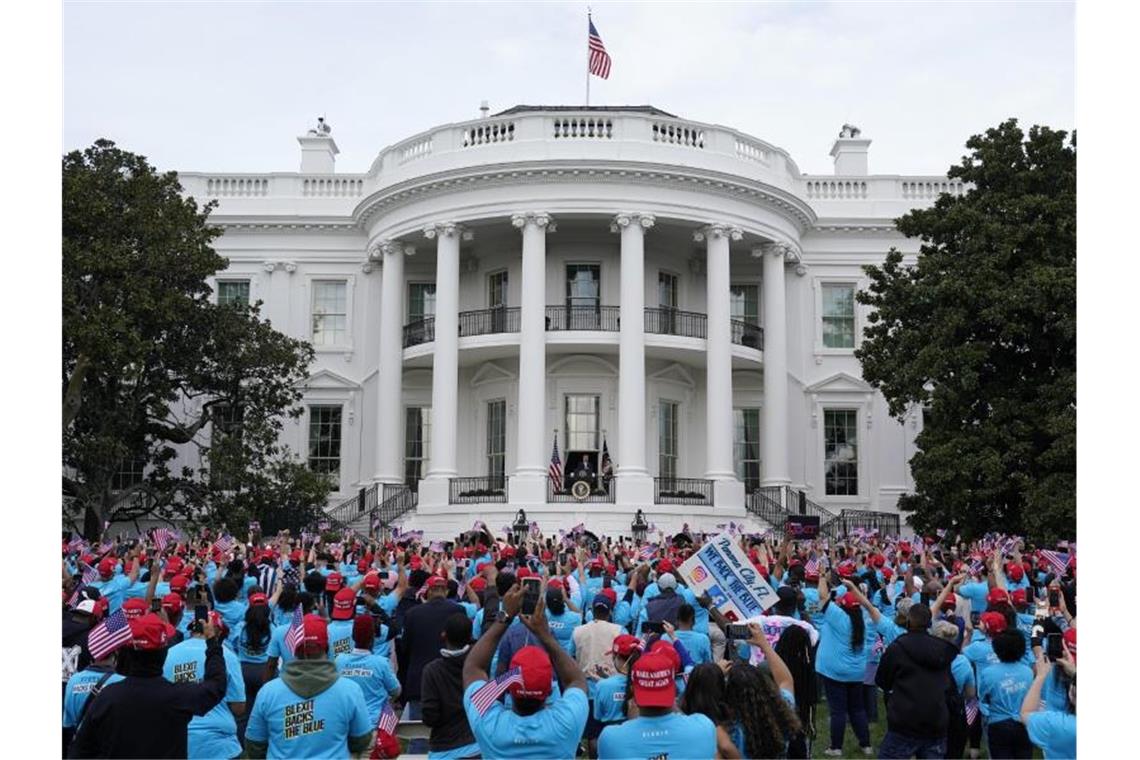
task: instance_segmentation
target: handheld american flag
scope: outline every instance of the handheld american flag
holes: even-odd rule
[[[514,684],[522,685],[523,681],[520,667],[515,667],[505,672],[493,681],[489,681],[472,694],[471,699],[472,705],[480,715],[484,715],[499,698],[504,693]]]
[[[389,701],[386,701],[380,714],[377,726],[377,731],[394,735],[398,722],[398,718],[393,710]]]
[[[551,460],[548,473],[554,489],[557,492],[562,490],[563,476],[562,466],[557,445],[557,435],[554,436]]]
[[[815,576],[819,576],[820,562],[818,558],[813,556],[808,559],[804,565],[804,569],[805,575]]]
[[[221,553],[225,553],[233,549],[236,544],[236,540],[230,535],[226,534],[218,538],[213,545],[213,549]]]
[[[167,528],[159,528],[154,530],[153,537],[156,548],[161,552],[164,551],[174,537],[174,532]]]
[[[299,602],[294,611],[290,626],[285,637],[285,643],[290,652],[295,652],[304,637],[304,631],[302,606]]]
[[[591,19],[589,19],[588,45],[589,57],[589,73],[604,79],[608,79],[611,67],[611,59],[606,51],[603,43]]]
[[[1070,562],[1070,555],[1068,554],[1051,550],[1039,550],[1040,557],[1045,560],[1052,570],[1059,575],[1064,573]]]
[[[972,698],[965,703],[965,713],[968,725],[973,725],[977,719],[979,712],[979,704],[977,698]]]
[[[92,630],[88,636],[88,648],[93,659],[98,660],[102,659],[121,645],[131,640],[132,635],[125,613],[120,609],[111,615]]]
[[[657,553],[658,549],[657,544],[648,544],[640,550],[639,557],[642,561],[649,561]]]

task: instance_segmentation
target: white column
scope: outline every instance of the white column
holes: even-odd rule
[[[376,472],[373,479],[382,483],[399,483],[404,480],[400,465],[404,446],[402,436],[404,428],[402,413],[402,342],[404,318],[404,256],[413,248],[389,241],[379,241],[369,248],[370,260],[381,263],[382,267],[377,414],[376,419]]]
[[[772,242],[753,251],[753,256],[763,258],[763,388],[764,394],[761,425],[763,466],[762,482],[765,486],[790,484],[787,448],[789,444],[788,433],[787,337],[785,295],[785,262],[789,246]]]
[[[542,212],[526,212],[512,215],[511,223],[522,232],[522,268],[520,314],[520,341],[517,415],[518,423],[516,467],[508,487],[511,504],[534,505],[545,503],[547,474],[553,431],[546,428],[546,347],[545,315],[546,299],[546,233],[554,231],[555,225],[549,214]]]
[[[432,414],[431,467],[426,478],[446,481],[457,475],[458,359],[458,315],[460,238],[469,236],[460,225],[450,222],[428,225],[424,230],[425,238],[437,240],[437,248],[432,387]]]
[[[730,240],[740,240],[742,236],[740,229],[713,223],[694,234],[695,239],[707,241],[707,316],[706,449],[707,453],[705,478],[717,481],[735,481],[733,454],[732,349],[730,315]],[[715,506],[734,506],[720,503],[718,498]]]
[[[618,410],[619,420],[617,455],[617,502],[628,505],[652,505],[653,481],[646,465],[646,400],[644,306],[644,234],[654,225],[655,217],[645,213],[620,213],[614,219],[610,230],[621,234],[620,287],[620,321]]]

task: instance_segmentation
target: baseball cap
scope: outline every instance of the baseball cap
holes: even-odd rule
[[[881,571],[883,575],[884,579],[888,580],[893,577],[894,571],[889,567],[883,567]]]
[[[127,621],[131,632],[131,647],[136,650],[142,650],[151,651],[165,648],[169,639],[173,632],[173,628],[165,623],[156,615],[152,613],[148,613]]]
[[[640,639],[634,636],[627,634],[623,634],[616,637],[613,641],[612,647],[609,653],[623,657],[627,657],[635,651],[641,650],[643,645]]]
[[[508,545],[503,548],[500,553],[500,556],[506,558],[511,558],[515,556],[516,552],[513,546]]]
[[[183,560],[179,557],[175,556],[169,558],[163,568],[163,576],[168,579],[178,574],[181,570],[183,566]]]
[[[367,573],[369,569],[369,562],[363,559],[360,559],[357,564],[357,569],[358,573],[363,574]]]
[[[268,605],[267,597],[264,592],[258,590],[249,594],[248,598],[248,602],[250,606]]]
[[[1075,661],[1077,654],[1077,628],[1068,628],[1063,634],[1063,641]]]
[[[564,588],[564,584],[561,578],[553,578],[548,581],[547,586],[548,589],[560,589],[560,590]]]
[[[308,614],[303,619],[303,636],[298,648],[308,645],[312,645],[315,649],[327,650],[328,646],[328,635],[327,624],[323,618],[315,614]]]
[[[860,607],[860,602],[855,594],[849,591],[841,596],[837,597],[836,602],[845,609],[856,609]]]
[[[379,591],[381,587],[381,581],[378,574],[370,573],[363,578],[362,588],[369,591]]]
[[[335,592],[341,590],[343,586],[343,576],[337,572],[331,572],[326,579],[326,590],[328,591]]]
[[[956,608],[957,604],[957,599],[956,595],[952,593],[948,593],[945,598],[942,605],[942,610],[952,610]]]
[[[987,633],[997,634],[1007,629],[1007,622],[1005,616],[1000,613],[994,612],[983,612],[980,617],[980,621],[985,627]]]
[[[992,605],[1009,601],[1008,593],[1004,589],[996,588],[992,588],[988,593],[986,599],[988,605]]]
[[[663,639],[657,639],[650,648],[649,652],[662,656],[669,662],[672,667],[675,675],[683,672],[682,662],[679,654],[671,643]]]
[[[662,590],[666,590],[675,589],[677,586],[676,578],[670,573],[666,573],[659,576],[657,580],[658,587]]]
[[[143,598],[133,597],[125,600],[121,605],[124,615],[128,620],[137,618],[148,613],[149,607],[147,603]]]
[[[189,578],[184,575],[176,575],[169,581],[169,586],[172,591],[184,591],[187,589],[189,582]]]
[[[426,584],[428,588],[446,588],[448,585],[448,580],[438,575],[433,575],[428,579]]]
[[[89,598],[85,598],[78,603],[75,608],[76,611],[91,615],[100,620],[105,609],[105,600],[101,599],[97,600]]]
[[[854,575],[856,569],[854,563],[848,561],[844,561],[839,563],[836,569],[837,572],[840,577],[850,577]]]
[[[471,580],[468,586],[472,589],[477,592],[485,590],[487,583],[485,578],[477,576]]]
[[[1015,606],[1019,606],[1027,604],[1027,594],[1025,588],[1016,589],[1009,593],[1011,601]]]
[[[552,690],[553,669],[551,661],[545,650],[538,646],[531,645],[520,648],[510,660],[510,668],[519,667],[521,671],[522,684],[514,683],[510,688],[510,692],[513,698],[524,698],[545,700]]]
[[[97,569],[100,575],[105,578],[111,577],[117,564],[117,560],[111,557],[106,557],[99,562]]]
[[[352,618],[355,610],[355,592],[350,588],[343,588],[335,593],[331,615],[332,620],[348,620]]]
[[[530,569],[526,567],[522,567],[517,570],[516,575],[516,579],[521,581],[523,579],[536,576]]]
[[[184,606],[181,596],[175,593],[171,593],[164,596],[161,601],[162,609],[171,612],[178,612],[182,610]]]
[[[595,558],[590,561],[589,566],[592,569],[604,569],[604,562],[599,558]]]
[[[667,558],[663,558],[657,563],[656,570],[658,574],[671,573],[674,569],[673,563]]]
[[[656,650],[641,656],[634,665],[630,675],[635,703],[640,707],[673,707],[676,694],[673,663],[664,655]]]

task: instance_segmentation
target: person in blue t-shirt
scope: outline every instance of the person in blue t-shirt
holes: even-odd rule
[[[545,619],[545,594],[541,592],[534,614],[520,617],[523,592],[520,584],[516,583],[502,596],[502,610],[484,629],[484,634],[469,652],[463,668],[463,706],[483,756],[499,758],[556,758],[573,760],[589,716],[585,675],[552,634]],[[517,617],[538,639],[541,646],[526,646],[514,653],[509,664],[510,669],[518,668],[521,681],[510,685],[511,707],[506,707],[496,699],[481,712],[472,701],[488,681],[487,668],[502,636]],[[563,687],[562,697],[552,703],[547,703],[555,673]]]
[[[62,724],[63,732],[63,746],[65,756],[81,717],[85,712],[84,707],[91,695],[96,694],[105,686],[123,679],[123,676],[115,672],[116,653],[112,652],[101,659],[93,662],[85,669],[75,673],[69,678],[64,689]]]
[[[240,624],[244,618],[248,605],[247,601],[239,598],[240,588],[237,581],[230,577],[224,577],[219,579],[213,584],[214,608],[220,615],[225,623],[228,630],[232,631]]]
[[[99,579],[88,584],[88,587],[98,590],[108,601],[108,615],[118,611],[126,597],[126,591],[136,583],[140,570],[138,560],[133,558],[135,550],[131,550],[126,561],[130,564],[130,570],[126,575],[119,573],[119,561],[113,557],[106,557],[98,563],[97,568]]]
[[[242,752],[235,718],[246,711],[246,695],[240,662],[232,650],[223,646],[226,675],[226,689],[224,698],[205,715],[191,720],[187,730],[188,759],[234,758]],[[163,677],[173,683],[201,683],[205,678],[206,636],[200,629],[193,629],[191,638],[170,648],[163,665]],[[224,640],[224,624],[217,612],[211,612],[209,620]]]
[[[708,635],[694,630],[695,620],[695,611],[692,605],[687,603],[681,605],[677,613],[677,624],[675,633],[676,638],[681,641],[691,657],[694,665],[712,662],[712,655],[711,642]]]
[[[843,739],[848,719],[861,746],[865,751],[871,747],[869,728],[864,696],[864,677],[871,648],[866,643],[866,622],[862,613],[865,606],[876,623],[881,619],[880,614],[853,583],[846,586],[847,591],[832,602],[826,578],[821,576],[818,585],[824,623],[820,631],[820,642],[816,658],[816,669],[822,678],[830,713],[830,746],[824,753],[835,757],[842,753]]]
[[[558,579],[553,579],[549,582],[546,592],[546,618],[552,633],[560,645],[572,656],[576,655],[573,639],[573,632],[582,622],[581,614],[568,608],[564,594],[562,582]]]
[[[1020,709],[1020,719],[1026,729],[1029,740],[1043,752],[1045,760],[1069,759],[1076,758],[1076,663],[1068,647],[1063,647],[1062,656],[1055,664],[1048,661],[1041,653],[1040,648],[1034,648],[1037,654],[1035,679],[1026,693]],[[1068,685],[1065,708],[1060,710],[1049,709],[1042,703],[1042,692],[1047,682],[1055,678],[1055,670],[1064,670]]]
[[[1025,643],[1021,633],[1014,629],[1006,629],[994,636],[992,640],[993,650],[1000,663],[981,669],[977,676],[977,685],[980,711],[987,718],[989,751],[990,757],[1003,758],[1030,758],[1032,754],[1032,745],[1020,716],[1024,698],[1034,680],[1033,671],[1021,662],[1025,651]]]
[[[265,681],[267,682],[277,677],[279,670],[284,668],[294,657],[293,653],[286,644],[285,637],[291,624],[291,617],[296,606],[300,605],[304,616],[312,614],[315,608],[314,599],[308,592],[300,592],[294,597],[295,603],[288,611],[290,615],[290,622],[273,627],[267,654]]]
[[[674,663],[662,652],[650,651],[638,658],[631,668],[630,681],[634,701],[638,708],[638,717],[603,729],[598,740],[598,760],[608,760],[612,758],[659,758],[678,757],[711,758],[717,754],[717,733],[715,724],[701,712],[688,715],[675,711],[676,689],[674,677]]]
[[[287,663],[279,679],[275,679],[263,685],[250,717],[246,734],[246,750],[250,758],[340,758],[368,751],[373,734],[365,697],[359,685],[339,675],[333,662],[328,659],[328,638],[327,623],[317,615],[306,615],[303,621],[303,634],[292,661]]]
[[[359,685],[364,695],[369,714],[370,723],[375,725],[385,704],[399,694],[400,686],[386,658],[376,655],[372,649],[375,633],[374,623],[370,615],[361,615],[354,618],[352,634],[354,647],[350,652],[337,655],[335,659],[335,666],[340,675],[353,681]]]
[[[265,680],[269,646],[272,638],[271,611],[270,604],[263,592],[257,591],[249,597],[250,602],[243,620],[226,638],[226,643],[236,654],[240,663],[248,703],[251,707],[256,699],[257,694]],[[244,733],[248,718],[248,710],[237,719],[239,741],[244,740]]]

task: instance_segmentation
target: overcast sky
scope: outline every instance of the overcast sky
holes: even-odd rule
[[[340,148],[339,171],[365,171],[381,148],[436,125],[477,117],[480,100],[488,99],[493,112],[518,104],[582,104],[585,95],[586,3],[268,3],[64,3],[64,151],[85,146],[103,136],[147,157],[162,169],[221,171],[297,171],[300,153],[295,138],[325,114]],[[872,173],[941,173],[961,158],[966,138],[1013,115],[1023,123],[1074,128],[1074,6],[1070,3],[879,3],[713,4],[592,2],[595,24],[614,62],[610,79],[591,81],[591,105],[650,104],[685,118],[728,125],[787,149],[805,173],[831,173],[830,144],[844,122],[856,123],[872,141],[870,161]]]

